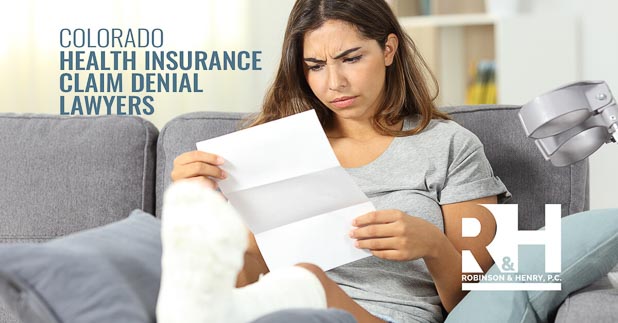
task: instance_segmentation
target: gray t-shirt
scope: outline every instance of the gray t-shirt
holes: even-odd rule
[[[434,224],[443,231],[443,217],[440,206],[495,195],[503,198],[510,195],[500,179],[494,176],[480,141],[474,134],[452,121],[432,120],[425,130],[415,135],[395,138],[385,152],[372,162],[362,167],[346,169],[377,209],[398,209],[408,214],[422,218]],[[440,322],[444,320],[437,291],[423,259],[403,262],[385,260],[371,256],[326,272],[347,294],[368,311],[388,316],[398,322]],[[417,119],[411,118],[404,121],[404,129],[411,129],[416,125]]]

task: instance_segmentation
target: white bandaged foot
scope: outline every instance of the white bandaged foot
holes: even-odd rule
[[[261,277],[259,281],[253,284],[233,290],[233,301],[236,309],[233,316],[233,319],[228,322],[241,323],[250,322],[266,314],[283,309],[306,308],[325,309],[327,306],[326,296],[322,284],[316,276],[308,270],[300,267],[292,266],[273,271]]]
[[[162,222],[162,242],[163,246],[161,287],[157,307],[157,322],[162,323],[246,323],[277,310],[293,308],[326,308],[326,296],[321,283],[317,277],[308,270],[298,267],[290,267],[272,272],[264,276],[257,283],[238,289],[234,288],[238,273],[242,267],[244,254],[247,248],[248,232],[236,211],[217,193],[197,182],[180,182],[172,185],[166,192],[164,199]]]
[[[161,286],[157,306],[157,320],[161,323],[185,323],[226,322],[230,296],[235,284],[238,273],[242,267],[248,239],[248,232],[235,210],[216,192],[197,182],[184,181],[172,184],[165,193],[162,214],[162,269]]]

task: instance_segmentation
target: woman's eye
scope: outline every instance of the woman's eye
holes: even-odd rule
[[[311,66],[308,66],[308,70],[313,71],[318,71],[322,69],[323,67],[323,65],[315,65]]]
[[[346,58],[342,61],[350,63],[354,63],[358,61],[362,58],[362,55],[358,55],[360,56],[357,56],[349,58]]]

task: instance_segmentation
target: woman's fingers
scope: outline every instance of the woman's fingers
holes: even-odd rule
[[[387,238],[376,238],[361,240],[357,240],[355,243],[355,247],[362,249],[366,249],[374,251],[375,250],[392,250],[396,249],[397,239],[398,238],[391,237]]]
[[[176,167],[172,170],[172,179],[181,179],[202,176],[204,176],[221,179],[225,179],[228,175],[219,167],[208,164],[201,162],[196,162],[187,164]]]
[[[411,238],[403,237],[389,237],[385,238],[375,238],[363,239],[355,241],[355,248],[364,249],[371,251],[372,255],[383,259],[400,261],[418,259],[420,256],[417,249],[410,245],[414,243]]]
[[[201,151],[190,151],[182,154],[175,159],[171,175],[172,181],[197,177],[202,177],[213,184],[217,184],[210,178],[219,179],[223,179],[227,178],[227,174],[219,166],[224,163],[223,159],[219,156]]]
[[[220,156],[202,151],[195,150],[193,151],[186,152],[180,155],[176,158],[173,163],[174,167],[186,164],[197,162],[202,162],[214,165],[221,165],[224,163],[224,159]]]
[[[350,237],[356,239],[381,238],[388,237],[392,237],[397,235],[397,224],[393,223],[386,224],[375,224],[353,229],[349,234]]]
[[[374,224],[382,224],[394,222],[402,218],[403,212],[396,210],[379,210],[377,211],[369,212],[354,219],[352,224],[357,227],[361,227]]]
[[[219,167],[208,164],[201,162],[193,162],[195,163],[186,164],[175,167],[174,168],[171,173],[172,180],[174,181],[195,177],[210,177],[219,179],[223,179],[227,178],[227,174]]]

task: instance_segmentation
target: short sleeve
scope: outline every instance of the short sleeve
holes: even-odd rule
[[[501,204],[511,196],[506,187],[498,177],[494,175],[490,164],[485,155],[482,143],[474,134],[468,131],[458,133],[451,143],[449,163],[444,185],[439,193],[439,204],[441,205],[467,201],[494,195],[498,195],[498,200]]]

